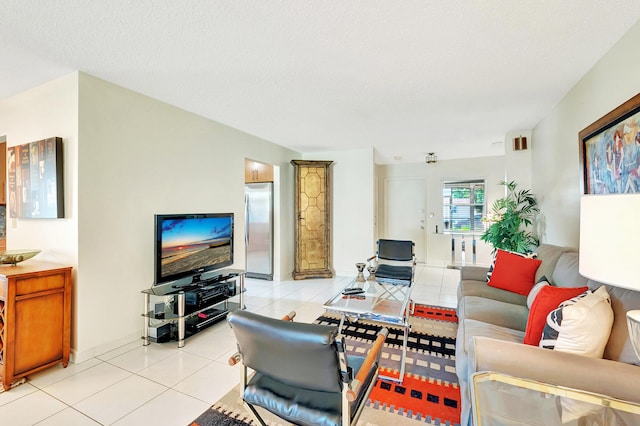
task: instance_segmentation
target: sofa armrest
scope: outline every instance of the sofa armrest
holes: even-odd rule
[[[486,337],[474,337],[470,350],[470,370],[479,371],[493,371],[513,376],[536,381],[605,395],[615,398],[633,402],[640,403],[640,395],[637,390],[640,382],[640,368],[634,365],[603,359],[591,358],[579,355],[546,349],[528,345],[498,340]]]
[[[461,266],[461,280],[470,280],[481,281],[486,282],[487,278],[487,274],[489,269],[488,267],[476,266]]]

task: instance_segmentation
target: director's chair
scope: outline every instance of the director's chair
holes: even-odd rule
[[[388,332],[384,327],[379,333],[371,349],[366,357],[347,355],[344,338],[335,326],[300,323],[266,317],[244,310],[237,310],[228,315],[228,321],[237,339],[238,353],[229,359],[231,365],[241,361],[241,397],[245,407],[259,424],[266,425],[256,407],[260,407],[291,423],[311,426],[323,425],[344,426],[356,424],[378,375],[380,354]],[[256,372],[250,378],[247,373],[249,367]],[[291,313],[285,319],[292,319],[295,313]]]

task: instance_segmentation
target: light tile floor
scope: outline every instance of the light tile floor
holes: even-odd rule
[[[0,424],[4,426],[36,425],[123,425],[186,426],[231,389],[239,382],[239,369],[226,364],[228,359],[235,351],[235,340],[230,329],[224,321],[188,338],[183,349],[178,349],[175,342],[145,346],[138,340],[80,364],[70,364],[67,368],[53,367],[28,377],[28,382],[0,395]],[[249,310],[273,317],[280,317],[293,310],[297,312],[296,321],[309,323],[323,313],[322,304],[350,281],[350,277],[337,277],[333,279],[317,279],[279,282],[246,279],[245,302]],[[412,298],[418,303],[455,307],[459,271],[440,267],[418,265]]]

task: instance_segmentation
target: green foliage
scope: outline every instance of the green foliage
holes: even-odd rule
[[[538,239],[527,229],[532,223],[539,210],[537,201],[530,190],[516,190],[517,185],[514,181],[508,182],[503,181],[498,184],[505,186],[507,190],[506,196],[497,200],[493,203],[491,213],[487,219],[490,225],[481,237],[482,240],[493,245],[494,250],[499,249],[522,253],[528,253],[539,244]]]

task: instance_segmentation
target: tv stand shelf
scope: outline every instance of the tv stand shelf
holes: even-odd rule
[[[142,291],[144,295],[144,309],[143,345],[149,345],[150,341],[162,342],[177,340],[179,348],[184,347],[184,339],[226,318],[227,313],[236,309],[244,309],[244,270],[226,269],[218,271],[212,276],[187,285],[175,285],[167,284],[153,287]],[[237,302],[229,300],[235,296],[239,297]]]

